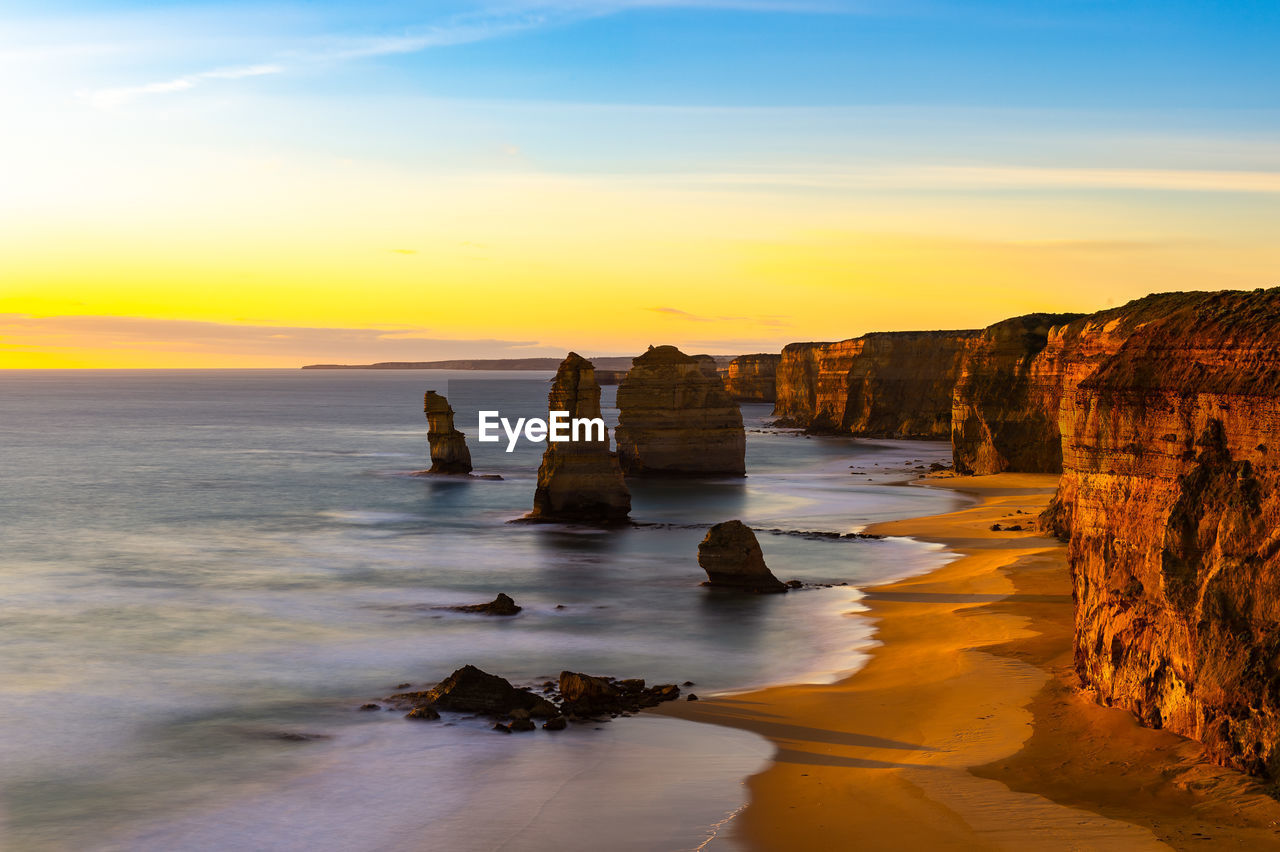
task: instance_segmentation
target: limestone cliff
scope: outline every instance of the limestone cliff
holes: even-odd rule
[[[1274,454],[1280,450],[1280,290],[1160,294],[1068,325],[1059,331],[1054,365],[1064,384],[1059,415],[1064,470],[1052,520],[1067,535],[1076,609],[1076,661],[1078,671],[1103,702],[1129,709],[1145,723],[1201,740],[1216,760],[1262,776],[1280,777],[1280,471]]]
[[[806,342],[788,344],[782,350],[776,372],[774,416],[778,418],[778,425],[806,427],[814,418],[817,406],[818,362],[819,353],[832,343]]]
[[[1061,454],[1057,417],[1060,389],[1057,375],[1045,370],[1037,358],[1048,344],[1052,329],[1079,318],[1080,314],[1033,314],[1006,320],[986,328],[966,357],[952,397],[951,436],[956,473],[983,475],[1010,470],[1025,472],[1060,472]]]
[[[531,520],[570,521],[593,523],[618,523],[626,520],[630,510],[630,495],[623,478],[616,454],[610,452],[608,433],[606,428],[601,436],[592,430],[589,441],[548,442],[539,470]],[[549,411],[568,411],[571,418],[601,418],[600,391],[591,362],[571,352],[559,366],[549,396]]]
[[[428,423],[428,439],[432,464],[428,472],[435,474],[469,474],[472,469],[471,459],[464,434],[454,427],[454,412],[445,397],[438,394],[433,390],[428,390],[424,398],[424,410]]]
[[[782,355],[761,353],[759,354],[743,355],[733,359],[728,368],[725,380],[726,389],[733,398],[741,402],[775,402],[777,397],[776,388],[777,371]]]
[[[842,342],[790,344],[784,348],[777,372],[777,398],[774,411],[780,425],[798,426],[813,432],[875,437],[939,438],[949,435],[953,390],[967,352],[980,339],[980,330],[873,333]]]
[[[988,329],[963,366],[953,399],[953,451],[958,471],[982,475],[1008,470],[1016,472],[1060,472],[1062,447],[1073,426],[1069,418],[1063,420],[1060,409],[1080,383],[1117,352],[1135,330],[1202,297],[1203,293],[1167,293],[1148,296],[1120,307],[1083,316],[1035,314],[998,323]]]
[[[633,366],[617,389],[618,425],[616,434],[619,458],[623,471],[629,474],[720,474],[741,475],[745,473],[745,436],[740,408],[728,394],[712,360],[685,355],[673,346],[658,346],[633,360]]]

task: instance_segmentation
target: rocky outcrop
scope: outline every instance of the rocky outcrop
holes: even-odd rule
[[[1048,517],[1068,539],[1076,608],[1075,654],[1078,673],[1104,703],[1129,709],[1142,721],[1201,741],[1215,760],[1258,775],[1280,778],[1280,466],[1280,290],[1161,294],[1069,324],[1052,335],[1042,358],[1060,374],[1063,388],[1059,413],[1063,471],[1058,497]]]
[[[1062,469],[1057,411],[1062,389],[1058,371],[1047,369],[1036,358],[1046,349],[1053,329],[1079,318],[1079,314],[1032,314],[1003,321],[984,330],[967,355],[952,396],[951,437],[956,473],[982,475],[1010,470],[1024,472],[1057,472]],[[1061,334],[1055,340],[1061,347]]]
[[[765,563],[761,549],[752,530],[738,519],[717,524],[710,529],[698,547],[698,560],[708,577],[707,586],[723,587],[758,593],[786,592],[789,587],[774,576]]]
[[[726,389],[733,398],[741,402],[775,402],[777,398],[777,372],[782,356],[778,354],[759,353],[759,354],[743,355],[733,359],[728,368],[725,380]]]
[[[622,475],[617,455],[610,452],[607,428],[589,431],[582,441],[548,442],[539,470],[532,513],[527,518],[531,520],[617,524],[626,520],[630,510],[630,495]],[[591,362],[571,352],[560,365],[549,394],[549,411],[568,411],[570,418],[601,418],[600,391]]]
[[[745,471],[745,436],[740,408],[727,392],[710,356],[687,356],[672,346],[658,346],[634,359],[632,368],[617,390],[618,424],[616,435],[619,461],[626,474],[716,474],[743,475]]]
[[[428,472],[435,474],[469,474],[472,469],[471,459],[464,434],[454,427],[454,412],[445,397],[438,394],[433,390],[428,390],[424,398],[424,410],[428,423],[428,439],[432,464]]]
[[[778,368],[775,410],[779,425],[800,427],[816,433],[847,434],[864,437],[937,438],[949,436],[953,390],[968,350],[980,340],[981,331],[875,332],[838,343],[793,343],[784,348]]]
[[[396,706],[462,712],[499,716],[521,711],[536,718],[550,718],[559,714],[559,709],[548,700],[527,690],[517,688],[504,678],[485,672],[473,665],[466,665],[453,673],[430,690],[398,694],[386,699]],[[429,714],[417,718],[430,718]]]
[[[656,685],[647,688],[644,680],[639,678],[618,680],[610,677],[598,677],[564,670],[559,677],[558,687],[562,712],[570,716],[587,717],[636,711],[678,698],[680,694],[680,688],[673,684]]]
[[[524,609],[515,603],[513,599],[504,593],[499,593],[494,600],[487,603],[445,607],[450,610],[459,612],[472,613],[495,616],[515,616]]]

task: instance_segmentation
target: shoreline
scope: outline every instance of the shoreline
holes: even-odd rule
[[[770,740],[775,751],[767,769],[747,779],[748,801],[727,832],[742,847],[754,850],[823,850],[845,846],[856,836],[858,848],[1201,849],[1207,839],[1224,848],[1280,848],[1280,806],[1254,779],[1207,763],[1198,744],[1169,733],[1140,727],[1124,711],[1098,706],[1078,685],[1072,665],[1072,603],[1063,542],[1031,532],[992,532],[991,524],[1033,521],[1056,487],[1055,475],[1004,474],[928,481],[928,485],[972,495],[978,502],[950,513],[874,524],[865,531],[942,544],[959,557],[933,572],[861,590],[877,631],[864,668],[833,683],[785,685],[662,706],[656,713],[750,731]]]

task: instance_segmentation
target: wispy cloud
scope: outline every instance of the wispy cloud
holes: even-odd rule
[[[101,110],[116,107],[140,97],[178,92],[192,89],[204,82],[218,80],[232,80],[284,73],[285,68],[277,64],[258,64],[250,66],[219,68],[140,85],[81,91],[77,96]]]
[[[653,312],[669,315],[692,321],[701,322],[708,322],[713,320],[709,317],[699,316],[685,311],[670,307],[654,307],[647,309]]]
[[[840,14],[866,11],[860,4],[835,0],[649,0],[509,0],[450,17],[438,23],[413,25],[391,34],[355,37],[343,34],[314,38],[304,45],[283,49],[261,63],[200,71],[134,85],[88,90],[77,93],[82,100],[100,109],[110,109],[143,97],[188,91],[204,83],[286,73],[311,66],[331,64],[376,57],[415,53],[435,48],[475,43],[634,10],[653,9],[705,9],[751,13]]]
[[[618,180],[641,180],[650,185],[664,183],[695,187],[766,188],[849,190],[909,189],[914,190],[1022,190],[1026,189],[1083,190],[1146,190],[1181,192],[1280,193],[1280,172],[1273,171],[1001,166],[921,165],[881,166],[858,170],[705,172],[616,176]]]
[[[689,321],[702,323],[709,322],[752,322],[762,326],[775,328],[785,326],[789,324],[779,315],[731,316],[702,316],[679,309],[667,306],[646,308],[652,312],[662,314]]]
[[[122,316],[83,315],[35,316],[11,313],[0,315],[0,350],[91,351],[156,355],[158,367],[171,355],[218,356],[258,359],[264,364],[298,364],[314,362],[351,363],[467,357],[501,357],[514,350],[521,356],[562,354],[564,349],[529,340],[509,340],[490,338],[448,338],[423,328],[336,328],[237,324]]]

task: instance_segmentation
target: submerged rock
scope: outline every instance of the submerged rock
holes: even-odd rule
[[[539,469],[533,509],[527,519],[532,520],[611,524],[627,521],[632,502],[616,454],[610,452],[608,430],[604,427],[600,407],[600,391],[591,362],[571,352],[560,365],[549,394],[549,411],[567,411],[571,419],[600,420],[599,429],[590,429],[579,435],[580,440],[548,443]]]
[[[513,616],[522,611],[522,607],[516,604],[513,599],[504,593],[499,593],[493,601],[482,604],[467,605],[448,607],[448,609],[459,612],[474,613],[496,616]]]
[[[752,530],[739,520],[732,520],[713,525],[698,547],[698,562],[708,575],[708,585],[738,589],[759,593],[787,592],[787,586],[775,577],[765,563],[761,549]]]
[[[745,471],[745,436],[739,404],[729,395],[709,356],[687,356],[674,346],[657,346],[633,360],[633,366],[619,386],[617,396],[619,419],[617,431],[618,459],[625,474],[717,474],[744,475]]]
[[[434,474],[469,474],[472,469],[471,459],[464,434],[454,427],[454,412],[445,397],[438,394],[433,390],[428,390],[424,398],[424,411],[429,424],[428,435],[432,465],[428,472]]]

